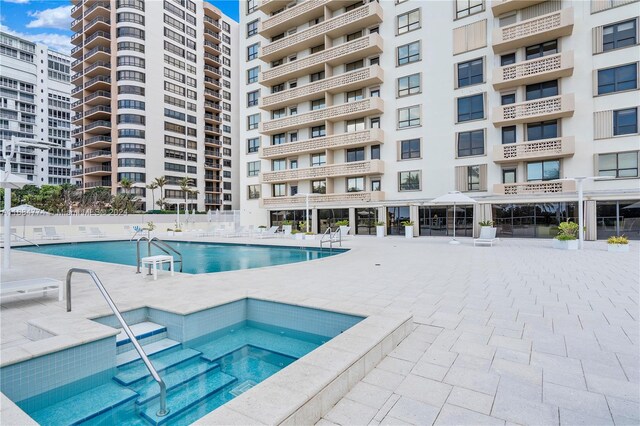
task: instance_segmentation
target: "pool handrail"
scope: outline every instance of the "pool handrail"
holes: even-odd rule
[[[329,242],[330,253],[333,247],[333,242],[339,243],[340,247],[342,243],[342,236],[340,227],[339,226],[335,232],[331,232],[331,227],[328,227],[323,234],[320,241],[320,248],[323,249],[323,243]],[[328,236],[328,240],[325,240],[325,236]]]
[[[136,273],[140,273],[141,256],[140,255],[140,241],[147,241],[148,255],[149,257],[151,254],[151,244],[157,247],[161,250],[168,255],[171,255],[171,251],[172,252],[178,255],[179,259],[174,262],[180,262],[180,268],[179,272],[182,272],[183,268],[183,258],[182,253],[177,250],[162,240],[157,237],[152,237],[150,240],[147,236],[142,236],[136,240],[136,266],[137,268]],[[151,267],[149,267],[149,275],[151,272]]]
[[[93,270],[81,268],[72,268],[67,272],[65,289],[66,291],[66,304],[67,312],[71,312],[71,280],[73,273],[83,273],[89,275],[100,291],[123,328],[129,339],[153,378],[158,384],[160,388],[160,410],[155,414],[159,417],[166,416],[170,411],[166,405],[166,384],[156,370],[118,309],[98,277]]]

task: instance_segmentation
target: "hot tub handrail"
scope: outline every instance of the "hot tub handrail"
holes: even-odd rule
[[[71,312],[71,280],[73,273],[83,273],[89,275],[100,291],[124,330],[145,365],[153,378],[158,384],[160,388],[160,410],[156,413],[158,417],[162,417],[168,414],[170,410],[166,407],[166,385],[156,370],[141,346],[130,328],[127,324],[110,296],[94,271],[92,270],[80,268],[72,268],[67,272],[66,281],[66,290],[67,312]]]

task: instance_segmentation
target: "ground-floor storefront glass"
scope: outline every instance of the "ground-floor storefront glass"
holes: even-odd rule
[[[285,220],[293,222],[293,229],[299,229],[299,224],[304,224],[306,214],[305,210],[280,210],[276,211],[270,211],[270,226],[281,226]]]
[[[323,234],[328,227],[335,228],[336,226],[336,222],[343,220],[349,221],[349,209],[348,208],[344,209],[318,209],[319,226],[318,233]]]
[[[357,235],[376,235],[376,222],[378,221],[377,208],[355,208],[356,226],[356,231],[355,231]]]
[[[409,206],[398,206],[394,207],[387,207],[387,233],[390,235],[405,235],[404,226],[400,224],[404,221],[410,221],[410,210]]]
[[[436,206],[426,207],[419,207],[419,236],[452,236],[454,219],[453,216],[453,206]],[[456,236],[472,236],[473,232],[473,206],[456,206],[455,218],[456,228]]]
[[[630,239],[640,239],[640,201],[632,200],[634,201],[600,201],[596,202],[597,239],[606,239],[611,236],[620,235],[624,235]]]
[[[558,202],[554,203],[518,204],[496,204],[492,205],[492,213],[493,221],[497,229],[497,237],[532,238],[553,238],[557,233],[557,227],[559,223],[569,220],[577,222],[578,211],[577,206],[577,202]]]

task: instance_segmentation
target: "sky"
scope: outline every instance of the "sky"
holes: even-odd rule
[[[70,40],[72,33],[69,29],[71,21],[70,12],[72,6],[70,0],[0,0],[0,30],[34,42],[45,44],[51,49],[65,53],[69,53],[72,47]],[[239,0],[208,0],[227,15],[237,21],[239,17]],[[150,1],[161,1],[159,0],[146,0]]]

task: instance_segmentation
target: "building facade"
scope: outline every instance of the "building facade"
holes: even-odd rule
[[[12,166],[12,171],[23,175],[37,185],[72,183],[71,174],[71,145],[70,96],[71,92],[70,75],[70,56],[50,50],[46,46],[34,43],[6,33],[0,33],[0,144],[11,141],[22,146],[16,153]]]
[[[404,233],[401,221],[414,221],[414,235],[449,235],[453,227],[453,206],[433,204],[432,199],[455,189],[477,200],[475,205],[456,207],[456,227],[462,235],[473,235],[479,220],[494,220],[501,237],[551,237],[559,221],[577,217],[576,183],[569,177],[596,176],[603,180],[585,182],[587,239],[603,238],[618,232],[640,238],[638,102],[638,1],[561,1],[517,0],[418,1],[249,0],[241,2],[241,82],[245,90],[241,102],[240,193],[243,221],[258,225],[279,224],[283,220],[304,220],[309,199],[313,231],[320,232],[339,220],[349,220],[355,234],[375,234],[375,222],[385,222],[388,234]]]
[[[78,128],[74,135],[73,149],[77,154],[74,175],[81,179],[82,188],[107,187],[113,194],[123,190],[120,184],[124,179],[133,183],[130,191],[138,197],[146,210],[158,209],[161,198],[165,209],[187,208],[200,210],[231,209],[238,198],[234,193],[232,168],[237,125],[232,105],[239,89],[231,71],[238,59],[233,50],[238,25],[208,3],[188,0],[156,1],[131,0],[99,1],[75,0],[71,13],[73,37],[72,70],[74,123]],[[146,187],[159,178],[165,178],[163,188],[151,189]],[[184,190],[184,179],[188,179],[188,190]]]

